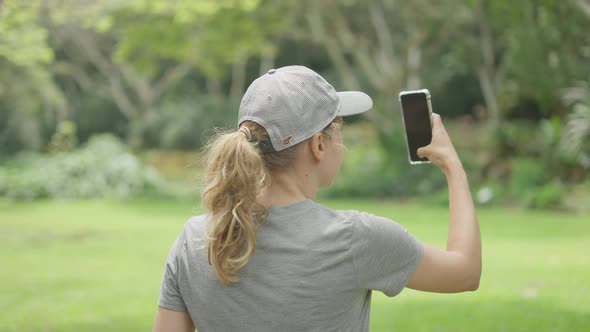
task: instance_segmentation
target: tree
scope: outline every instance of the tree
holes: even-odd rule
[[[345,88],[356,89],[367,83],[371,92],[378,97],[376,108],[369,115],[377,130],[384,146],[391,146],[393,141],[399,140],[395,124],[401,121],[398,110],[397,94],[400,90],[422,88],[423,69],[439,55],[465,19],[465,11],[461,1],[453,1],[440,8],[435,8],[427,1],[400,2],[371,0],[341,1],[309,1],[300,2],[301,28],[297,31],[296,38],[305,39],[311,38],[316,44],[324,48],[331,62],[344,83]]]
[[[566,89],[563,95],[564,100],[567,104],[571,105],[572,111],[568,116],[563,132],[561,143],[563,150],[574,158],[579,165],[585,169],[590,169],[590,81],[587,82],[581,81],[576,86]]]
[[[130,123],[130,141],[140,147],[141,121],[157,110],[158,103],[169,89],[195,71],[206,78],[210,92],[219,99],[223,98],[220,80],[225,78],[229,72],[231,76],[230,96],[241,96],[244,89],[246,63],[250,57],[273,52],[273,47],[267,40],[274,27],[280,24],[277,16],[270,15],[257,0],[240,1],[153,1],[135,0],[124,2],[99,2],[88,5],[61,7],[52,7],[54,20],[49,29],[55,37],[55,47],[64,50],[64,55],[54,66],[55,73],[75,80],[82,89],[92,91],[114,102]],[[227,71],[229,65],[232,69]]]
[[[512,3],[482,0],[477,4],[476,9],[478,13],[476,23],[481,27],[479,36],[483,51],[482,71],[488,73],[480,85],[485,86],[484,80],[488,81],[497,96],[502,95],[502,99],[498,102],[505,113],[523,100],[533,101],[539,109],[541,116],[563,115],[565,110],[561,102],[560,89],[586,77],[590,74],[588,66],[589,55],[581,45],[587,45],[590,40],[588,33],[588,20],[571,1],[538,1],[526,0]],[[486,22],[487,27],[482,27],[482,22]],[[484,95],[492,95],[484,92]]]
[[[38,149],[42,147],[42,128],[37,120],[39,111],[44,111],[49,115],[55,113],[60,117],[64,116],[65,99],[61,92],[56,86],[47,67],[53,60],[53,53],[47,43],[47,30],[39,24],[41,1],[37,0],[25,2],[17,0],[7,0],[0,4],[0,143],[1,151],[12,151],[25,148]]]

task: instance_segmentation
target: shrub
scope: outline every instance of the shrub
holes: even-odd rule
[[[346,154],[340,172],[332,186],[321,195],[328,197],[407,197],[419,194],[426,194],[435,192],[444,186],[444,177],[434,165],[410,165],[407,160],[407,153],[405,152],[392,156],[389,151],[385,151],[378,145],[360,144],[350,147]],[[391,159],[400,159],[395,161]]]
[[[522,203],[528,207],[535,208],[554,208],[561,207],[565,191],[562,184],[556,180],[551,178],[551,176],[543,167],[542,163],[535,159],[521,158],[513,160],[512,167],[512,173],[509,184],[510,192],[513,199]]]
[[[511,176],[509,182],[509,187],[511,195],[516,198],[530,191],[533,191],[542,186],[548,182],[548,175],[544,169],[542,164],[537,160],[528,158],[521,158],[512,160],[511,169]]]
[[[204,139],[203,134],[213,127],[231,127],[237,125],[237,108],[240,102],[229,98],[221,101],[217,104],[213,98],[205,96],[197,96],[174,102],[166,102],[144,119],[142,124],[143,146],[151,148],[182,149],[196,149],[201,147]]]
[[[559,182],[553,181],[527,193],[525,201],[527,207],[536,208],[557,208],[561,207],[563,202],[563,198],[565,194],[563,187]]]
[[[571,105],[572,111],[568,116],[561,142],[562,150],[568,155],[574,158],[580,166],[587,170],[590,169],[590,80],[587,82],[579,82],[577,86],[566,90],[564,94],[564,100]]]
[[[115,137],[111,135],[100,135],[92,137],[84,147],[73,151],[47,155],[28,154],[22,155],[0,168],[0,195],[19,200],[30,200],[44,198],[126,198],[147,192],[157,192],[161,190],[164,184],[155,170],[146,166],[137,158],[127,151],[126,147]]]

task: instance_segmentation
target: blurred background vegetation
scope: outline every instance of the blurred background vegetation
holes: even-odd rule
[[[430,88],[435,112],[441,114],[467,170],[477,203],[585,211],[590,204],[590,2],[583,0],[524,0],[520,1],[452,0],[434,6],[430,1],[356,0],[337,1],[227,0],[171,1],[151,0],[103,1],[5,0],[0,7],[0,196],[23,201],[44,198],[133,197],[148,193],[166,197],[197,196],[200,165],[199,151],[211,127],[235,127],[238,103],[248,83],[271,68],[300,63],[320,72],[338,89],[360,89],[370,94],[376,103],[372,113],[348,120],[344,134],[349,150],[338,180],[322,197],[378,197],[415,198],[445,205],[448,199],[444,179],[434,166],[409,166],[396,94],[403,89]]]
[[[397,96],[404,89],[429,88],[435,111],[441,115],[469,176],[484,240],[482,281],[478,292],[443,296],[407,290],[393,301],[377,294],[372,299],[371,331],[587,331],[590,324],[589,249],[590,175],[590,0],[451,0],[440,2],[421,0],[167,0],[0,0],[0,262],[0,331],[145,331],[151,328],[166,254],[188,216],[203,213],[198,194],[202,169],[201,148],[214,127],[235,128],[240,97],[251,81],[271,68],[302,63],[324,75],[338,90],[357,89],[370,93],[376,103],[372,112],[345,120],[344,135],[347,150],[342,168],[333,186],[321,194],[320,201],[331,208],[364,210],[398,221],[422,241],[443,248],[447,240],[448,196],[444,177],[434,165],[409,165]]]

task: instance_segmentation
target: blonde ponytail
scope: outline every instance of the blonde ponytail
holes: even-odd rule
[[[218,279],[225,285],[238,281],[237,271],[245,265],[254,251],[256,242],[256,230],[265,212],[256,200],[258,195],[269,183],[269,178],[262,158],[253,144],[248,139],[246,129],[222,135],[215,139],[209,148],[206,176],[206,186],[202,194],[203,204],[209,210],[207,252],[208,258]]]
[[[239,280],[238,271],[247,264],[256,247],[256,231],[267,215],[267,211],[257,200],[261,192],[271,184],[270,171],[289,166],[295,159],[299,144],[278,152],[272,150],[268,134],[262,126],[250,121],[245,121],[238,131],[218,134],[206,147],[207,157],[205,184],[202,194],[203,205],[208,211],[206,250],[209,261],[218,280],[225,285]],[[329,136],[331,131],[340,126],[342,120],[338,117],[323,130]]]

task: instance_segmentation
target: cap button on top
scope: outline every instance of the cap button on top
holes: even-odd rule
[[[276,71],[276,69],[270,69],[268,72],[268,74],[274,74]]]

